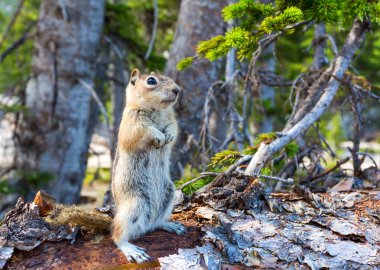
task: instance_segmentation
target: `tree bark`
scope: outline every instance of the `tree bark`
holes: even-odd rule
[[[274,154],[282,149],[287,144],[302,134],[306,132],[309,127],[325,112],[333,99],[340,85],[340,81],[343,77],[345,72],[350,64],[353,56],[364,40],[365,34],[370,24],[366,21],[362,22],[356,20],[352,28],[340,53],[330,67],[324,73],[328,72],[332,74],[322,95],[317,103],[306,116],[289,129],[280,137],[269,144],[262,143],[246,169],[246,173],[259,173],[264,165],[270,158]]]
[[[179,126],[181,131],[177,143],[177,149],[174,153],[172,171],[171,169],[173,179],[178,179],[181,175],[181,168],[187,164],[192,154],[192,151],[183,151],[182,148],[186,143],[188,137],[193,135],[196,140],[198,139],[202,115],[202,110],[208,89],[212,83],[218,80],[223,71],[222,61],[216,61],[212,63],[206,60],[197,61],[189,68],[184,71],[180,72],[176,70],[176,63],[183,58],[195,55],[196,46],[199,41],[208,39],[216,35],[223,34],[226,26],[220,14],[222,8],[228,4],[228,0],[211,0],[207,1],[199,0],[183,0],[181,4],[179,17],[176,31],[165,73],[176,81],[181,86],[182,90],[176,109],[179,119]]]
[[[275,43],[272,43],[264,52],[262,56],[268,58],[263,62],[262,69],[270,72],[275,73],[276,67],[276,61],[273,54],[275,49]],[[260,94],[261,102],[268,100],[271,107],[275,107],[275,91],[274,87],[262,84],[259,90]],[[274,131],[274,120],[273,113],[268,113],[273,115],[268,115],[266,108],[264,108],[263,115],[262,124],[261,122],[259,133],[266,133]]]
[[[314,45],[313,68],[318,70],[329,63],[329,61],[326,55],[325,49],[327,41],[326,36],[326,28],[324,23],[320,23],[315,25],[314,36],[314,42],[313,40]]]
[[[23,115],[17,131],[18,135],[17,169],[27,172],[48,172],[52,178],[49,182],[48,190],[58,201],[66,203],[73,203],[78,201],[85,171],[89,143],[92,131],[89,121],[91,114],[91,93],[77,80],[81,79],[89,84],[93,83],[97,50],[102,30],[104,10],[104,0],[90,0],[78,1],[72,0],[62,1],[46,0],[42,3],[38,25],[38,32],[34,43],[35,51],[33,58],[32,73],[26,89],[26,106],[29,112]]]
[[[116,147],[117,137],[118,131],[122,116],[123,110],[125,105],[126,87],[128,83],[128,76],[129,72],[127,72],[122,59],[114,52],[110,54],[113,59],[113,63],[111,66],[111,75],[115,80],[111,82],[111,89],[112,117],[113,115],[112,124],[112,131],[113,129],[111,150],[112,160],[114,157],[114,152]]]

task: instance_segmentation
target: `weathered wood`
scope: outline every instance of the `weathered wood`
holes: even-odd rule
[[[207,229],[205,235],[202,239],[204,248],[212,244],[214,248],[213,254],[206,256],[213,258],[221,258],[222,263],[238,264],[242,267],[254,267],[260,269],[380,269],[380,190],[321,194],[314,194],[306,190],[302,190],[302,196],[294,194],[268,194],[262,209],[252,209],[247,211],[224,209],[217,211],[203,206],[201,212],[202,218],[219,219],[219,225]],[[180,251],[177,256],[169,256],[159,260],[164,267],[179,265],[184,266],[188,269],[198,269],[205,266],[204,252],[198,247],[192,250]],[[207,204],[221,208],[221,204]],[[214,193],[211,187],[209,193]]]
[[[129,263],[121,251],[117,249],[107,232],[79,232],[72,226],[68,225],[54,226],[46,222],[44,217],[50,214],[49,220],[54,218],[51,214],[55,212],[56,204],[55,199],[40,190],[32,203],[26,203],[20,198],[14,209],[7,213],[0,228],[0,269],[39,269],[94,269],[129,265],[130,269],[137,268],[137,264]],[[179,248],[194,248],[200,239],[200,227],[191,221],[184,223],[188,231],[187,235],[181,236],[163,231],[155,231],[135,241],[136,244],[147,249],[154,261],[141,267],[158,267],[157,258],[176,253]],[[111,207],[95,210],[88,210],[89,216],[94,211],[99,211],[105,214],[112,212]],[[74,206],[67,206],[68,210]],[[62,240],[73,240],[71,241],[60,241]]]
[[[295,189],[295,193],[269,193],[260,182],[251,177],[237,177],[232,179],[224,178],[204,188],[189,202],[177,208],[172,218],[185,224],[188,230],[187,235],[180,236],[162,231],[155,231],[133,242],[147,249],[154,259],[153,263],[141,265],[129,263],[124,256],[115,246],[107,234],[93,233],[78,234],[73,245],[68,240],[73,238],[72,233],[59,227],[48,226],[39,215],[39,209],[34,203],[26,204],[20,200],[14,209],[8,213],[0,229],[0,269],[8,262],[4,269],[122,269],[145,268],[180,269],[245,269],[250,266],[259,269],[322,269],[380,269],[380,189],[316,194],[303,187]]]
[[[181,236],[162,231],[155,231],[135,241],[134,244],[147,249],[148,254],[153,258],[153,262],[140,265],[128,262],[123,253],[117,249],[109,235],[96,235],[87,233],[83,236],[80,232],[74,244],[72,244],[68,241],[63,241],[55,243],[49,242],[42,245],[31,252],[21,251],[17,250],[5,269],[45,269],[73,269],[77,270],[98,269],[121,269],[152,268],[159,267],[158,258],[166,256],[170,254],[175,254],[179,248],[195,248],[200,234],[200,229],[190,223],[187,223],[188,234]]]
[[[53,227],[46,223],[39,214],[39,209],[37,205],[33,203],[25,203],[20,197],[14,209],[8,212],[5,217],[0,228],[0,269],[2,269],[10,257],[13,253],[15,249],[29,251],[37,247],[46,241],[52,241],[71,240],[73,237],[72,233],[64,226]]]

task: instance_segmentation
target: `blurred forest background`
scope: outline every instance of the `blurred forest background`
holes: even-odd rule
[[[380,32],[378,27],[380,8],[378,1],[291,1],[167,0],[0,0],[0,217],[22,195],[30,200],[38,189],[45,189],[61,202],[101,204],[109,183],[112,156],[130,71],[135,67],[147,73],[153,71],[172,77],[183,89],[176,108],[181,132],[173,157],[172,166],[173,178],[187,195],[211,181],[212,177],[204,174],[190,185],[183,185],[204,171],[221,172],[243,158],[239,165],[248,164],[249,172],[278,177],[309,185],[316,191],[325,191],[350,177],[354,177],[350,187],[364,187],[375,182],[365,183],[366,169],[380,164]],[[339,89],[328,97],[333,98],[319,117],[298,134],[265,159],[266,163],[258,166],[249,162],[258,149],[287,137],[289,130],[304,119],[328,94],[330,79],[339,84]],[[351,31],[362,39],[361,32],[367,31],[364,41],[359,40],[346,50],[341,50],[354,23],[358,26]],[[267,184],[277,190],[289,189],[289,185],[263,177]],[[335,73],[334,68],[341,64],[333,60],[341,54],[347,66]]]

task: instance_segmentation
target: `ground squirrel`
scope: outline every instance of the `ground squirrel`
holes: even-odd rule
[[[129,260],[133,260],[139,263],[150,260],[144,249],[131,244],[129,240],[136,238],[156,229],[161,229],[183,235],[187,231],[180,223],[168,221],[173,209],[175,187],[170,178],[169,169],[169,161],[173,145],[177,135],[177,125],[173,107],[180,90],[177,84],[170,78],[153,73],[141,75],[139,70],[134,69],[131,74],[126,95],[126,103],[118,135],[118,143],[113,164],[112,192],[116,206],[116,212],[113,222],[112,237],[115,243],[123,252]]]

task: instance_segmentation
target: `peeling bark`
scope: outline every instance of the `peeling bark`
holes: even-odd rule
[[[234,264],[238,270],[247,267],[254,267],[254,269],[378,269],[380,265],[380,211],[380,198],[377,191],[348,192],[324,194],[315,194],[302,187],[297,194],[291,193],[266,193],[264,202],[248,209],[239,207],[231,209],[228,200],[219,197],[199,202],[202,206],[195,213],[195,217],[201,217],[211,222],[214,226],[207,226],[205,234],[202,238],[203,245],[189,250],[180,250],[177,255],[172,255],[158,259],[163,267],[180,265],[190,269],[199,269],[206,266],[210,266],[205,258],[209,261],[217,262],[215,270],[227,264]],[[221,189],[210,187],[197,194],[196,198],[209,198]],[[226,197],[230,196],[227,187],[225,193]],[[231,185],[235,180],[236,179],[230,179]],[[246,193],[241,191],[241,196]]]
[[[158,230],[132,242],[137,245],[146,248],[154,260],[146,264],[139,264],[128,262],[122,252],[116,248],[109,235],[89,232],[78,234],[73,244],[64,239],[72,239],[72,235],[60,227],[52,227],[39,216],[49,211],[49,203],[50,197],[42,193],[37,196],[34,203],[28,204],[19,201],[15,209],[9,212],[0,229],[0,268],[11,269],[130,269],[139,268],[184,269],[246,269],[252,267],[259,269],[377,269],[380,265],[380,198],[378,190],[340,192],[316,194],[301,186],[295,193],[270,193],[262,187],[256,179],[244,176],[220,179],[197,193],[193,200],[177,207],[172,218],[183,223],[188,229],[187,235],[178,235]]]
[[[55,203],[55,199],[43,192],[38,192],[33,203],[24,203],[21,198],[14,209],[8,212],[0,228],[0,269],[98,269],[114,269],[118,267],[129,267],[129,269],[159,267],[158,258],[176,253],[179,248],[194,248],[198,242],[200,235],[200,228],[193,221],[183,223],[187,228],[187,235],[178,235],[158,230],[138,239],[132,243],[147,249],[154,261],[141,265],[134,263],[128,262],[125,256],[114,244],[108,233],[97,231],[77,231],[70,225],[54,226],[46,222],[45,216],[49,214]],[[100,209],[106,214],[110,209]]]
[[[14,209],[7,213],[0,228],[0,269],[2,269],[11,257],[15,249],[29,251],[39,246],[46,241],[51,241],[70,240],[74,238],[70,231],[64,226],[55,227],[48,224],[40,217],[39,208],[35,203],[25,203],[20,197]]]

